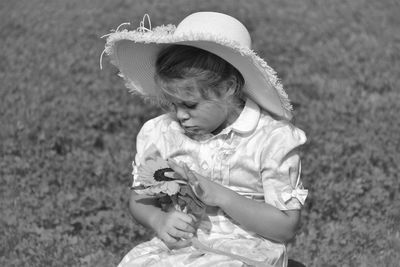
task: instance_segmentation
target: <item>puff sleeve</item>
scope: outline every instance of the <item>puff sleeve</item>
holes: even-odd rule
[[[135,158],[132,164],[133,172],[132,170],[133,180],[132,186],[137,186],[141,183],[138,183],[138,168],[144,160],[144,152],[148,150],[157,145],[156,143],[159,139],[160,131],[159,129],[162,121],[161,121],[159,116],[158,118],[152,119],[144,123],[142,127],[136,137],[136,153]]]
[[[275,129],[268,134],[261,153],[261,176],[265,202],[276,207],[281,210],[300,209],[303,204],[308,193],[303,187],[300,179],[301,171],[301,163],[298,151],[299,147],[306,142],[306,137],[303,131],[290,124],[286,124]]]

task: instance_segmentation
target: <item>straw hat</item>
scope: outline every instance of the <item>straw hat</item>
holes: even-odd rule
[[[160,51],[172,44],[187,45],[203,49],[219,56],[231,64],[240,71],[245,80],[244,95],[250,98],[261,107],[285,119],[290,120],[292,107],[287,95],[278,79],[274,70],[251,49],[251,39],[248,31],[243,24],[236,19],[228,15],[214,12],[197,12],[186,17],[177,26],[171,25],[163,25],[152,29],[149,16],[145,15],[139,27],[135,31],[120,30],[126,23],[121,24],[114,32],[106,35],[107,39],[104,52],[111,58],[111,62],[120,70],[120,75],[126,80],[126,85],[131,92],[150,97],[157,95],[157,86],[154,79],[156,59]],[[145,27],[146,18],[149,25]]]

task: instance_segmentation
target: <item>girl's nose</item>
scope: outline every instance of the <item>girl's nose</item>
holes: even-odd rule
[[[185,109],[178,107],[176,109],[176,115],[178,120],[180,121],[184,121],[190,118],[190,115]]]

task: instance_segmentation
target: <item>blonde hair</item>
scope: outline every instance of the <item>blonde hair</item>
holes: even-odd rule
[[[155,81],[161,90],[160,99],[164,103],[168,102],[165,97],[169,95],[181,99],[185,96],[196,96],[200,95],[203,99],[213,101],[219,101],[225,104],[231,108],[239,107],[243,103],[242,94],[242,89],[244,85],[244,79],[240,72],[228,62],[216,55],[204,50],[194,47],[183,45],[171,45],[160,52],[156,61],[156,68]]]

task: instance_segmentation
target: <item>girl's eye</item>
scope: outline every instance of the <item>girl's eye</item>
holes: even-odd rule
[[[192,102],[182,102],[180,103],[171,103],[172,109],[172,110],[176,112],[179,106],[179,108],[180,108],[192,110],[197,108],[198,103]]]
[[[191,109],[195,109],[197,107],[197,103],[195,103],[185,102],[184,105],[186,108]]]

